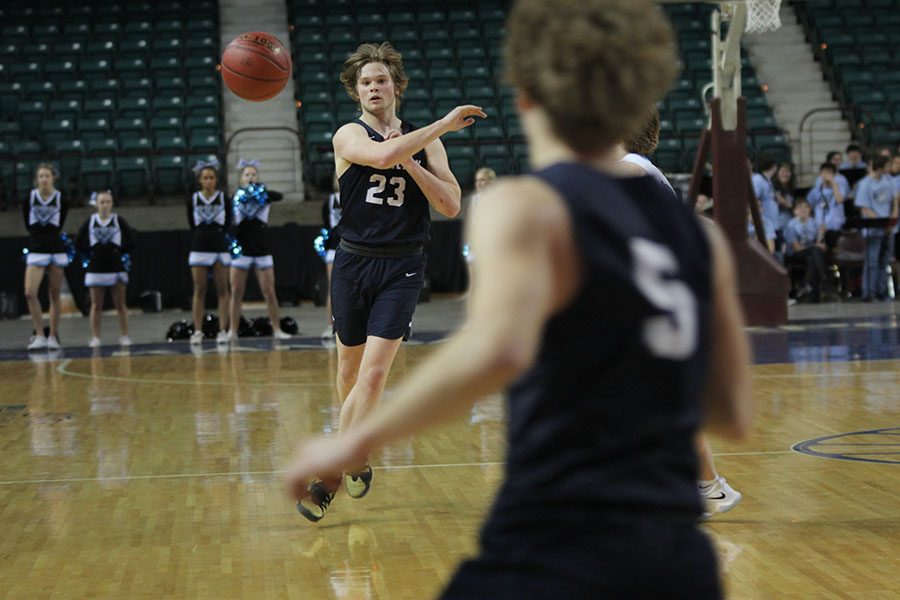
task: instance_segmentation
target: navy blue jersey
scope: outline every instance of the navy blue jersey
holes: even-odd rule
[[[708,242],[694,214],[651,177],[617,180],[581,164],[561,163],[534,174],[561,194],[570,214],[581,265],[582,284],[571,303],[548,321],[535,365],[512,386],[508,397],[508,444],[507,475],[485,529],[484,545],[522,543],[535,528],[583,531],[612,513],[667,515],[690,521],[702,510],[696,487],[697,465],[693,440],[701,421],[700,397],[708,366],[712,275]]]
[[[67,204],[57,189],[48,200],[44,200],[37,189],[32,189],[22,205],[22,213],[26,228],[29,234],[28,248],[31,253],[66,253],[65,245],[61,238],[62,230],[64,226],[68,210]]]
[[[409,174],[399,165],[389,169],[379,169],[369,166],[353,164],[339,177],[339,192],[343,211],[337,231],[339,237],[353,243],[375,246],[394,245],[420,245],[429,241],[430,217],[428,201],[419,186]],[[358,118],[355,122],[365,128],[371,140],[383,142],[383,136]],[[427,158],[424,149],[413,155],[413,159],[424,168],[427,168]],[[401,132],[405,134],[416,129],[404,121],[401,126]]]
[[[216,191],[211,198],[206,198],[202,191],[195,191],[187,200],[187,209],[188,221],[193,232],[191,250],[198,252],[227,252],[226,232],[229,228],[232,218],[232,214],[225,195],[222,191]]]

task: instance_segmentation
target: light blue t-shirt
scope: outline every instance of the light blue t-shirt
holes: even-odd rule
[[[841,230],[846,220],[844,204],[835,202],[833,191],[829,188],[826,188],[822,196],[823,200],[819,201],[816,205],[814,211],[814,217],[817,227],[824,225],[826,230],[833,231]]]
[[[899,174],[892,176],[892,181],[894,186],[894,190],[895,194],[900,194],[900,174]]]
[[[895,193],[893,181],[890,176],[884,175],[877,179],[870,175],[860,181],[855,196],[855,204],[857,208],[867,208],[873,211],[878,217],[885,218],[891,215]],[[875,231],[867,228],[866,234]]]
[[[811,208],[815,209],[818,203],[822,198],[822,193],[827,193],[833,195],[833,191],[830,186],[825,186],[820,175],[816,180],[813,186],[807,196],[807,200],[810,204]],[[834,177],[839,189],[845,200],[848,198],[851,192],[851,188],[846,177],[838,173]]]
[[[752,180],[755,197],[760,201],[761,214],[773,224],[778,223],[779,210],[775,194],[775,190],[771,181],[763,175],[755,172],[752,176]]]
[[[788,256],[794,255],[793,243],[798,242],[804,248],[815,243],[818,236],[818,227],[813,219],[807,219],[805,223],[795,216],[786,226],[784,232],[784,237],[787,244],[786,252]]]
[[[761,216],[764,229],[764,236],[766,240],[775,240],[776,236],[774,223],[765,216]],[[749,236],[755,238],[756,234],[752,219],[749,219],[747,231]]]

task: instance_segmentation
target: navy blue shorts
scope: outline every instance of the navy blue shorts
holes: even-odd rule
[[[342,344],[352,346],[364,344],[369,335],[391,340],[408,338],[410,332],[412,319],[424,280],[427,260],[425,255],[399,258],[378,258],[361,256],[349,253],[340,248],[336,251],[332,275],[331,289],[334,330]]]
[[[716,565],[717,559],[709,538],[694,525],[674,524],[634,516],[634,522],[597,528],[589,533],[552,531],[526,539],[499,554],[485,549],[483,540],[482,554],[472,560],[463,562],[447,587],[440,596],[441,600],[528,600],[650,598],[689,598],[693,600],[720,600],[722,596]]]

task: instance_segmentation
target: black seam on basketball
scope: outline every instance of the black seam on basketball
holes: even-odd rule
[[[267,53],[259,51],[251,47],[243,46],[235,46],[235,48],[239,48],[259,55],[274,65],[278,68],[288,73],[292,69],[288,68],[286,69],[274,61]],[[227,47],[226,50],[227,53]]]
[[[256,81],[277,83],[280,82],[286,82],[288,78],[278,79],[269,79],[256,77],[238,72],[228,67],[224,64],[222,64],[222,68],[237,76]]]

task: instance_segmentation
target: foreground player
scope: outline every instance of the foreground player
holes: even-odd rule
[[[341,127],[332,138],[343,215],[337,228],[340,241],[333,264],[331,292],[338,361],[337,389],[341,400],[340,429],[345,431],[377,405],[401,341],[408,336],[427,265],[423,247],[429,238],[430,219],[429,204],[439,213],[451,218],[459,214],[461,189],[449,167],[447,156],[439,136],[472,125],[474,116],[486,116],[478,106],[459,106],[443,118],[419,130],[397,117],[397,106],[408,82],[399,53],[389,44],[362,44],[346,61],[340,78],[350,96],[359,103],[362,117]],[[297,504],[299,512],[312,521],[321,519],[340,483],[340,476],[313,483],[309,500]],[[345,485],[349,496],[359,499],[368,493],[373,476],[366,456],[348,474]]]
[[[637,177],[650,176],[671,192],[673,199],[677,199],[677,194],[664,174],[647,158],[656,150],[659,140],[660,126],[658,110],[654,105],[649,112],[649,118],[643,127],[629,135],[624,142],[617,147],[616,157],[623,175]],[[735,490],[718,474],[709,440],[703,435],[698,435],[696,443],[699,461],[698,482],[698,490],[704,501],[705,507],[703,518],[707,519],[720,512],[727,512],[734,508],[742,499],[741,493]],[[712,221],[703,217],[699,217],[704,226],[715,227]]]
[[[721,597],[712,546],[694,522],[702,509],[695,482],[697,462],[693,441],[700,426],[733,438],[747,434],[751,417],[748,348],[736,295],[733,267],[725,240],[714,230],[704,231],[691,213],[650,177],[617,179],[613,145],[642,124],[647,108],[665,93],[677,70],[671,28],[649,0],[520,0],[508,18],[505,57],[511,83],[518,88],[517,105],[529,143],[533,176],[498,182],[483,197],[473,229],[473,247],[479,262],[467,326],[441,347],[381,407],[336,438],[315,440],[301,446],[286,479],[295,498],[306,494],[306,480],[318,473],[338,473],[383,445],[466,412],[477,397],[509,387],[506,477],[482,532],[480,556],[463,564],[445,592],[445,598],[716,598]]]

